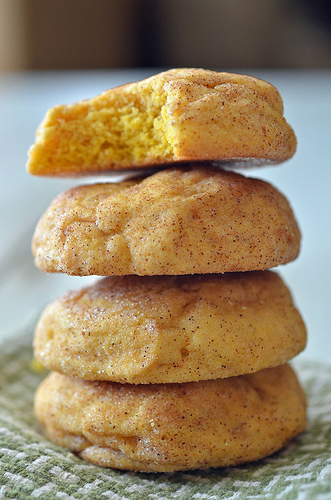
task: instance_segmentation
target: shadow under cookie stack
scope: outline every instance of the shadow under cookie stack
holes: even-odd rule
[[[304,393],[288,362],[306,347],[306,329],[285,284],[273,268],[297,258],[301,237],[292,211],[285,197],[268,183],[233,172],[233,167],[279,163],[291,158],[296,149],[296,137],[284,118],[281,96],[272,85],[252,77],[194,69],[179,69],[164,72],[142,81],[112,89],[92,99],[50,109],[40,127],[29,155],[28,171],[35,176],[76,176],[136,172],[140,177],[127,177],[121,182],[103,182],[78,186],[56,197],[39,222],[32,241],[36,265],[45,272],[60,272],[80,276],[100,276],[93,285],[58,298],[45,309],[35,330],[34,349],[36,358],[51,371],[36,392],[35,413],[49,439],[97,465],[134,471],[161,472],[231,466],[260,459],[276,452],[306,428],[306,406]]]

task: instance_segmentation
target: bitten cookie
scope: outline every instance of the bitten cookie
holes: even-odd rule
[[[93,286],[77,291],[69,292],[56,300],[45,309],[36,328],[34,340],[34,350],[36,358],[47,368],[67,375],[89,380],[105,380],[138,384],[198,381],[242,375],[287,362],[305,348],[306,338],[305,327],[300,315],[294,306],[288,289],[276,273],[270,271],[219,275],[166,276],[144,277],[135,276],[111,277],[100,280]]]
[[[33,239],[32,247],[36,265],[45,272],[65,272],[71,275],[172,275],[231,272],[268,269],[295,259],[299,251],[300,233],[290,206],[284,196],[268,183],[223,170],[200,165],[190,168],[173,168],[156,173],[142,180],[79,186],[64,193],[55,199],[38,224]]]
[[[271,368],[249,375],[220,380],[195,382],[184,384],[135,385],[106,382],[88,382],[53,373],[46,378],[37,391],[35,402],[36,415],[50,440],[75,452],[84,459],[100,466],[148,472],[160,472],[230,466],[260,459],[269,455],[286,445],[292,438],[306,428],[306,412],[305,396],[293,371],[287,364],[276,368]]]
[[[254,163],[281,162],[292,157],[296,148],[296,139],[293,131],[283,116],[283,103],[278,91],[269,83],[249,76],[215,72],[201,69],[174,69],[154,76],[145,80],[112,89],[94,98],[69,105],[57,106],[48,112],[38,129],[35,143],[30,149],[27,167],[30,174],[49,176],[79,175],[106,171],[165,165],[170,163],[207,160],[245,162],[250,159]]]

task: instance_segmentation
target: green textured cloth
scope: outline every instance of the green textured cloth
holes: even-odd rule
[[[85,498],[118,500],[123,499],[142,499],[159,500],[172,498],[192,500],[209,499],[305,499],[324,500],[331,499],[331,366],[299,360],[295,364],[295,368],[306,390],[309,404],[309,422],[307,431],[280,452],[259,462],[239,467],[180,473],[148,474],[125,472],[96,467],[81,460],[68,451],[52,444],[43,437],[33,415],[33,397],[35,389],[45,374],[36,373],[31,369],[32,355],[32,334],[14,337],[0,346],[0,498],[27,499],[76,499]]]

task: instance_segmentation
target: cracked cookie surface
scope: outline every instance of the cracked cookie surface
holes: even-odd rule
[[[244,167],[250,161],[254,164],[265,164],[271,162],[282,162],[292,157],[296,148],[296,139],[293,131],[283,116],[283,103],[278,91],[271,84],[250,76],[216,72],[207,70],[185,68],[170,70],[141,81],[114,88],[96,97],[68,105],[57,106],[49,110],[37,131],[35,144],[30,148],[27,167],[30,174],[49,176],[81,175],[116,170],[143,168],[185,161],[232,161]]]
[[[108,183],[79,186],[64,193],[56,198],[38,223],[33,239],[32,247],[36,265],[45,272],[63,272],[73,275],[176,275],[258,270],[268,269],[293,260],[298,255],[300,244],[300,233],[291,208],[285,197],[271,185],[263,181],[203,165],[195,165],[190,167],[173,168],[161,171],[143,179],[134,179],[120,183]]]
[[[287,365],[261,370],[254,374],[219,380],[174,384],[132,385],[107,382],[88,382],[53,373],[46,378],[37,391],[35,401],[35,413],[50,440],[75,452],[84,459],[100,466],[149,472],[160,472],[230,466],[261,459],[284,447],[295,436],[304,430],[306,425],[306,407],[305,396],[293,370]]]
[[[223,378],[256,372],[261,369],[282,364],[290,360],[305,347],[306,339],[305,326],[286,286],[275,272],[262,271],[243,273],[231,273],[223,275],[162,276],[146,277],[134,276],[110,277],[99,280],[95,285],[67,293],[54,301],[44,311],[36,328],[34,340],[34,350],[36,358],[47,368],[67,375],[89,380],[103,380],[138,384],[183,382]]]

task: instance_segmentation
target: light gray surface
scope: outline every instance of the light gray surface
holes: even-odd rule
[[[91,97],[111,87],[148,76],[158,71],[92,71],[88,72],[55,72],[0,75],[0,206],[2,217],[0,228],[0,341],[39,314],[43,307],[57,295],[67,290],[92,282],[96,278],[75,278],[62,275],[47,275],[34,268],[30,247],[31,236],[37,221],[55,195],[73,185],[78,184],[78,180],[58,180],[37,178],[28,175],[25,170],[28,147],[33,143],[36,129],[46,111],[55,104],[73,102],[79,99]],[[288,285],[306,322],[309,336],[308,346],[302,356],[330,361],[331,355],[330,309],[331,305],[329,253],[331,244],[330,223],[331,164],[329,151],[331,139],[331,71],[255,71],[251,70],[250,74],[264,78],[274,84],[280,91],[284,100],[286,117],[293,127],[298,137],[298,151],[292,160],[279,166],[250,171],[245,174],[265,179],[275,185],[290,200],[303,235],[302,250],[297,260],[278,269]]]

